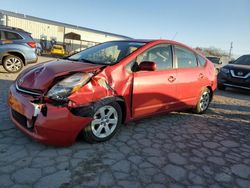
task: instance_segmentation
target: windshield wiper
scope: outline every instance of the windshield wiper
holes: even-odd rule
[[[65,57],[67,58],[63,58],[71,61],[78,61],[90,63],[94,64],[98,64],[96,62],[86,59],[83,58],[79,59],[72,59],[68,57]]]
[[[106,65],[112,65],[110,64],[104,63],[91,61],[91,60],[83,58],[77,59],[64,58],[71,61],[79,61],[93,64]]]

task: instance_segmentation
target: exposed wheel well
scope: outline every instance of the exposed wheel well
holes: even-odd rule
[[[211,95],[210,96],[210,100],[211,102],[214,94],[212,88],[209,86],[206,87],[210,90]]]
[[[8,52],[5,56],[4,54],[3,60],[9,55],[13,55],[18,57],[22,60],[24,65],[26,64],[24,56],[20,53],[18,52]]]
[[[124,123],[126,119],[126,106],[124,101],[121,97],[122,100],[117,100],[116,102],[120,105],[122,112],[122,123]]]

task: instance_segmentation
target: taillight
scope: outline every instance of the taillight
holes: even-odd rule
[[[31,42],[27,42],[28,45],[32,48],[36,48],[36,43],[32,41]]]

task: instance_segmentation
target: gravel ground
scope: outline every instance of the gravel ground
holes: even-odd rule
[[[8,88],[17,75],[5,73],[1,67],[0,72],[0,187],[100,187],[124,187],[128,188],[139,187],[240,187],[250,188],[250,93],[234,90],[221,91],[217,92],[207,113],[203,115],[197,115],[186,112],[177,112],[133,122],[121,127],[117,134],[108,142],[96,144],[89,144],[80,139],[72,146],[67,148],[57,148],[40,144],[33,141],[16,129],[9,119],[6,101]],[[49,59],[43,57],[38,60],[43,61]]]

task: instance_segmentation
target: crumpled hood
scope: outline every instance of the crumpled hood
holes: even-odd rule
[[[39,64],[22,72],[18,78],[17,79],[17,83],[19,87],[30,90],[37,91],[45,92],[51,85],[55,80],[56,78],[77,72],[92,72],[100,69],[104,65],[99,65],[91,64],[83,62],[79,62],[66,60],[60,60],[57,60]]]

